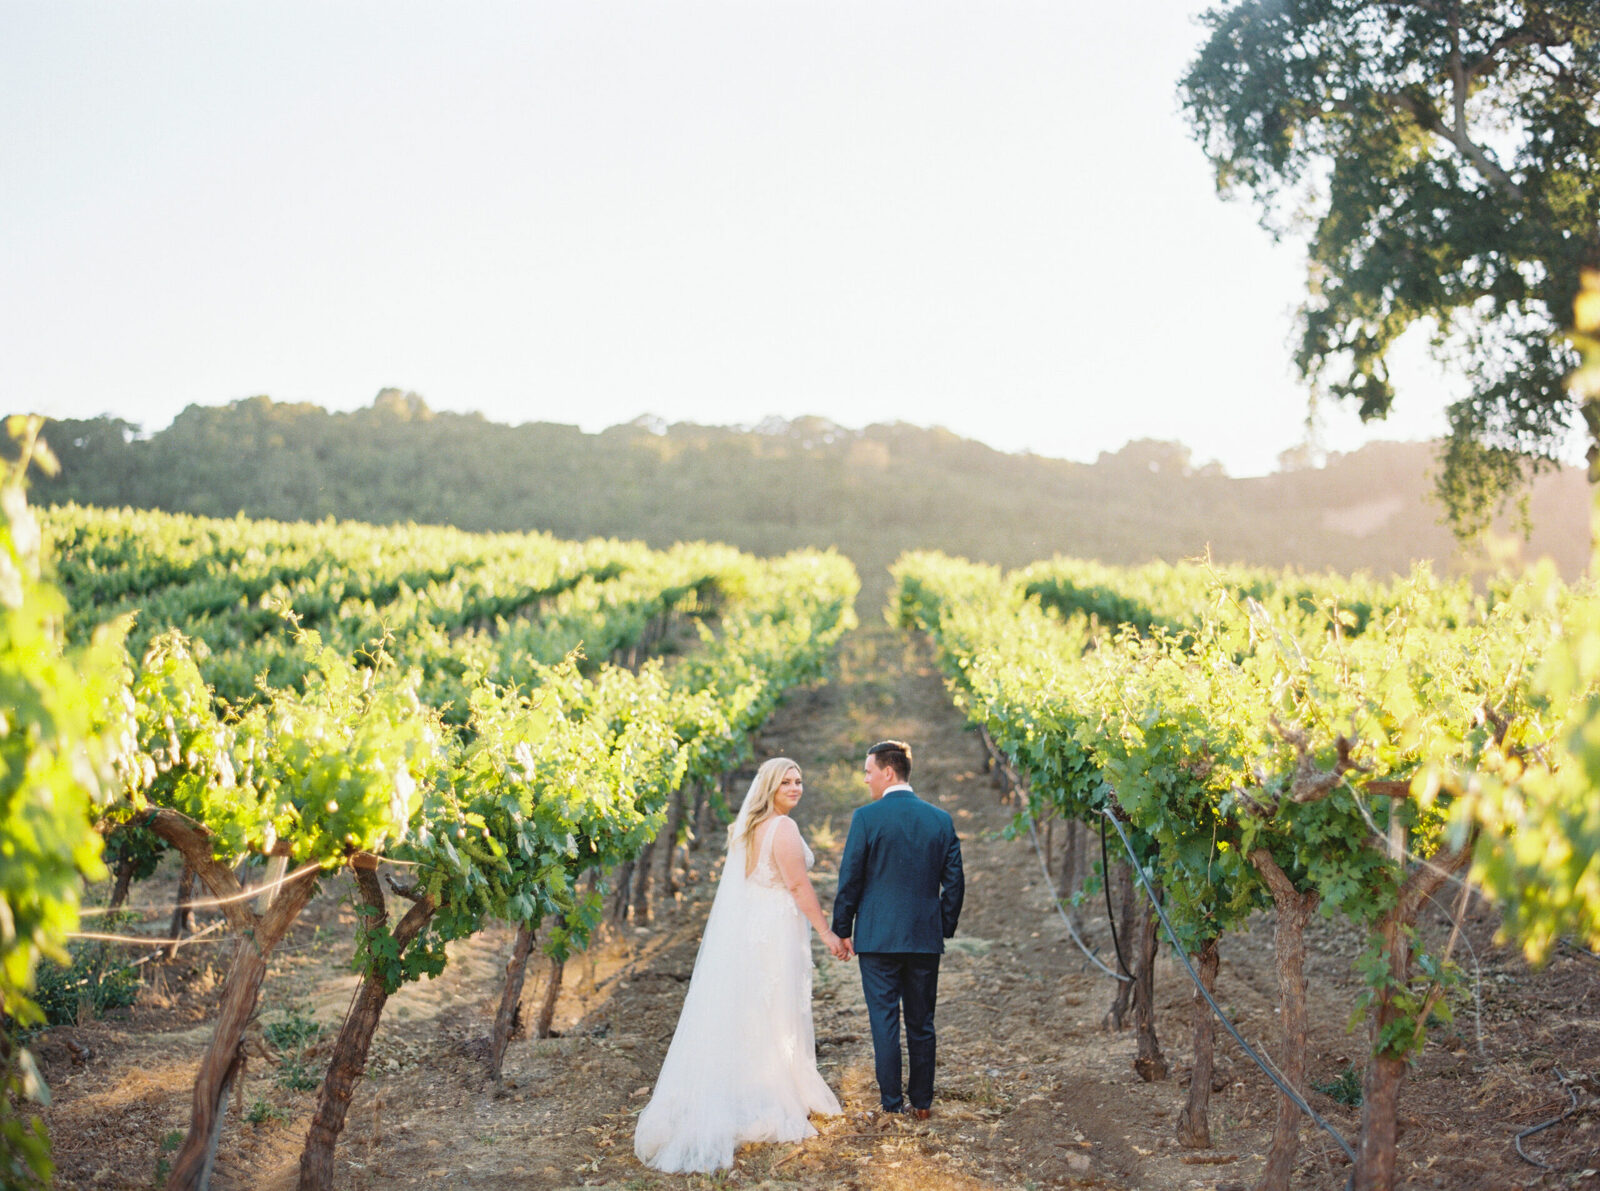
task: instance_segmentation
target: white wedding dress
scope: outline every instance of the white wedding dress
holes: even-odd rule
[[[811,1003],[813,967],[807,922],[784,883],[773,860],[773,842],[779,829],[795,830],[787,820],[775,817],[757,830],[758,863],[746,877],[744,844],[731,844],[675,1032],[649,1102],[637,1121],[634,1150],[644,1164],[668,1172],[707,1171],[732,1166],[735,1148],[743,1143],[796,1141],[816,1134],[808,1113],[838,1114],[840,1104],[817,1070]],[[731,841],[742,835],[743,810],[730,831]],[[802,840],[808,870],[815,858]]]

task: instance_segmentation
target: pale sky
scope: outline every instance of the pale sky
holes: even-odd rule
[[[1292,313],[1303,293],[1303,248],[1272,243],[1246,201],[1222,202],[1177,106],[1176,82],[1202,39],[1193,0],[730,0],[299,3],[0,1],[0,408],[82,418],[110,412],[155,431],[190,403],[213,405],[256,394],[353,410],[388,385],[419,392],[433,409],[476,410],[499,422],[562,421],[593,431],[646,414],[718,425],[815,414],[852,427],[891,420],[942,426],[1001,448],[1086,460],[1138,437],[1177,439],[1236,474],[1262,473],[1305,434],[1306,394],[1291,372]],[[1417,352],[1390,422],[1365,430],[1343,410],[1325,419],[1326,446],[1443,434],[1447,384]]]

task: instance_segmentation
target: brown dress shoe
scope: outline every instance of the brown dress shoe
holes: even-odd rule
[[[931,1108],[911,1108],[910,1115],[917,1120],[926,1120],[931,1117]]]

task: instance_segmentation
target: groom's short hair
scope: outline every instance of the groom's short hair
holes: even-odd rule
[[[868,755],[876,757],[878,766],[890,768],[901,781],[908,781],[911,773],[911,746],[904,741],[886,740],[873,745],[868,751]]]

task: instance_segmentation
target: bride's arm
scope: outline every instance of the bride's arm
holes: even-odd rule
[[[781,876],[802,915],[811,923],[830,952],[838,955],[841,945],[838,936],[830,929],[810,880],[803,852],[803,847],[798,828],[792,821],[784,817],[773,828],[777,833],[773,841],[773,859]]]

